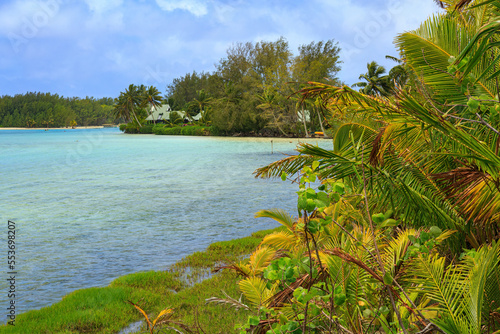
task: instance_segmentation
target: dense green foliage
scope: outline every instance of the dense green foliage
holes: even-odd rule
[[[333,151],[305,144],[298,148],[299,155],[289,157],[257,170],[259,176],[299,180],[297,219],[280,210],[262,210],[257,216],[273,218],[287,229],[267,236],[248,261],[230,267],[244,278],[237,284],[255,313],[241,327],[241,333],[431,333],[464,334],[497,333],[500,327],[500,225],[500,159],[498,155],[500,139],[500,106],[498,78],[500,65],[499,30],[500,1],[449,0],[440,2],[447,12],[426,20],[417,30],[400,34],[395,40],[403,60],[398,77],[406,84],[394,85],[392,91],[381,86],[384,72],[374,63],[369,64],[360,93],[348,87],[317,83],[300,91],[304,98],[319,98],[328,109],[335,110],[338,127],[334,130]]]
[[[297,99],[289,96],[308,81],[339,83],[336,75],[340,69],[339,49],[332,40],[325,42],[315,42],[299,47],[299,55],[293,55],[286,40],[281,38],[274,42],[242,43],[235,44],[228,49],[226,58],[221,59],[213,73],[191,73],[174,80],[167,91],[168,100],[175,109],[184,109],[193,114],[200,112],[206,113],[205,117],[211,124],[214,133],[225,135],[237,133],[252,134],[303,136],[310,131],[321,131],[323,115],[311,116],[306,125],[301,123],[298,114],[301,109],[297,105]],[[310,108],[311,113],[316,111],[313,104]]]
[[[324,132],[328,128],[323,107],[315,100],[300,101],[293,94],[309,81],[339,83],[336,75],[340,71],[339,48],[333,40],[316,42],[300,46],[298,50],[298,55],[294,56],[285,38],[281,38],[274,42],[242,43],[235,44],[227,50],[227,57],[220,60],[214,72],[189,73],[182,77],[174,79],[168,87],[163,103],[168,103],[171,109],[183,114],[187,120],[192,121],[192,117],[199,114],[201,118],[196,123],[211,127],[211,134],[217,135],[309,136],[309,132],[320,131]],[[145,123],[145,119],[159,103],[158,91],[154,87],[149,87],[130,85],[116,101],[115,116],[131,123],[126,129],[126,133],[143,133],[139,128]],[[153,99],[145,99],[145,93],[152,89],[156,90]],[[167,133],[177,133],[179,130],[160,130]],[[176,126],[172,120],[170,126]]]
[[[5,127],[67,127],[73,125],[73,120],[78,125],[86,126],[108,124],[113,123],[114,119],[113,114],[113,99],[109,98],[96,99],[89,97],[84,99],[76,98],[65,98],[56,94],[42,93],[28,93],[23,95],[7,96],[0,97],[0,126]]]
[[[178,135],[199,136],[203,136],[210,135],[210,127],[198,126],[184,126],[170,127],[161,125],[157,125],[152,128],[152,133],[159,135]]]
[[[137,133],[142,133],[139,128],[144,124],[146,118],[150,113],[152,109],[161,106],[162,102],[161,94],[156,87],[152,86],[147,87],[143,85],[137,86],[132,84],[123,92],[120,95],[115,101],[114,108],[114,114],[116,119],[122,119],[128,122],[137,128]]]

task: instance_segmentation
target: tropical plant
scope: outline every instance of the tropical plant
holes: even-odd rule
[[[379,66],[375,61],[373,61],[367,64],[367,68],[368,72],[359,76],[360,81],[362,79],[366,81],[364,81],[353,84],[352,87],[361,87],[359,91],[367,95],[382,96],[386,96],[390,95],[391,87],[388,75],[382,75],[385,74],[386,70],[383,66]]]
[[[168,308],[163,310],[159,312],[155,319],[150,319],[147,313],[138,305],[130,301],[126,301],[135,307],[143,316],[146,322],[147,328],[150,334],[155,334],[155,328],[161,326],[167,329],[173,330],[174,332],[181,333],[176,327],[180,328],[188,333],[192,333],[189,327],[179,322],[172,319],[173,310]]]
[[[115,110],[115,118],[122,118],[128,121],[135,120],[140,128],[141,124],[137,116],[136,109],[141,105],[142,101],[141,95],[141,91],[137,85],[130,84],[128,88],[123,92],[121,92],[119,97],[116,99]]]
[[[171,125],[169,126],[174,126],[183,122],[183,117],[176,111],[171,111],[169,115],[169,120],[167,124]]]
[[[299,218],[295,221],[275,212],[266,216],[276,218],[286,226],[288,231],[266,238],[262,244],[285,253],[252,281],[253,289],[242,289],[244,296],[259,290],[261,297],[275,287],[276,293],[260,305],[260,312],[246,324],[246,328],[259,332],[332,332],[358,333],[383,331],[387,333],[431,332],[452,333],[492,333],[499,328],[499,264],[500,172],[499,143],[500,107],[498,102],[499,86],[497,82],[499,55],[497,33],[500,1],[489,1],[473,5],[474,1],[451,1],[442,1],[449,13],[433,16],[417,30],[400,35],[395,39],[412,79],[409,89],[399,90],[392,96],[362,90],[358,92],[346,86],[337,87],[315,82],[300,92],[303,100],[319,98],[327,108],[345,110],[346,119],[335,132],[333,152],[305,144],[298,148],[300,155],[288,157],[258,170],[256,176],[271,177],[299,174],[301,181],[298,204]],[[302,185],[316,181],[310,169],[316,173],[322,184],[318,192]],[[338,204],[351,197],[360,199],[349,206]],[[339,182],[339,192],[327,187]],[[322,192],[326,192],[328,203],[321,200]],[[301,260],[307,266],[300,272]]]
[[[409,70],[405,64],[404,59],[399,59],[395,57],[390,56],[386,56],[386,58],[394,61],[399,64],[390,69],[388,76],[388,80],[391,88],[391,92],[393,93],[400,89],[405,87],[410,78]]]
[[[116,119],[123,118],[126,122],[136,123],[133,125],[139,129],[142,125],[140,119],[144,120],[147,114],[151,115],[154,109],[162,105],[163,98],[157,88],[153,86],[147,87],[143,85],[137,86],[132,84],[123,92],[121,92],[119,97],[115,101],[114,115]],[[154,118],[152,122],[156,123]]]
[[[153,86],[149,86],[148,88],[144,90],[143,95],[143,103],[149,106],[148,111],[149,109],[149,115],[152,115],[153,110],[157,108],[162,106],[162,103],[163,99],[161,95],[161,94],[157,88]],[[153,123],[156,124],[156,121],[153,117]]]
[[[283,130],[283,126],[287,126],[287,116],[282,108],[281,108],[278,94],[273,93],[271,89],[266,89],[262,95],[257,95],[261,103],[256,107],[264,111],[263,112],[262,116],[269,121],[269,125],[277,128],[282,135],[286,137],[288,134]]]
[[[496,186],[499,176],[500,163],[497,146],[499,133],[496,129],[499,120],[496,101],[492,98],[497,95],[495,79],[480,74],[490,66],[479,62],[471,71],[477,79],[472,82],[466,71],[469,65],[455,38],[446,39],[445,32],[454,31],[463,39],[462,47],[477,39],[469,31],[469,40],[458,33],[464,14],[457,13],[453,25],[450,15],[443,15],[429,19],[418,30],[400,35],[397,39],[409,67],[420,76],[413,92],[400,92],[394,97],[388,99],[370,96],[354,91],[347,87],[336,87],[318,84],[302,91],[304,98],[320,96],[330,108],[347,108],[353,117],[337,129],[334,140],[334,151],[330,152],[310,146],[300,148],[301,156],[291,157],[260,170],[258,175],[277,176],[283,171],[297,172],[303,165],[316,158],[321,160],[322,176],[355,180],[363,168],[368,174],[371,205],[383,210],[390,208],[408,224],[419,226],[437,225],[444,229],[454,229],[458,231],[453,249],[457,254],[466,246],[478,247],[483,243],[497,239],[499,235],[496,222],[499,214],[499,193]],[[454,50],[457,61],[453,59],[447,50]],[[488,64],[491,57],[487,56],[482,59]],[[454,74],[447,73],[448,66]],[[478,16],[476,11],[470,15]]]
[[[46,129],[48,129],[50,124],[54,123],[54,120],[52,119],[47,119],[49,120],[45,120],[40,123],[44,124]]]
[[[308,186],[318,176],[314,171],[320,166],[317,161],[302,171],[298,201],[299,218],[295,219],[281,210],[263,210],[255,216],[271,218],[283,225],[285,229],[265,237],[261,246],[251,256],[249,262],[224,267],[234,269],[244,277],[239,283],[240,290],[257,313],[249,318],[242,330],[257,333],[317,332],[360,333],[381,330],[392,333],[394,329],[406,332],[424,328],[441,329],[434,319],[439,313],[418,281],[421,277],[412,269],[416,260],[428,263],[437,253],[437,249],[442,242],[452,235],[452,231],[442,231],[435,226],[428,229],[400,229],[391,211],[371,215],[364,207],[363,197],[355,194],[342,182],[327,180],[316,190]],[[241,300],[236,304],[233,299],[214,299],[239,307],[244,304]]]

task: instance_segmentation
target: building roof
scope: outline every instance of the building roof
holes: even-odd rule
[[[147,121],[151,121],[156,120],[154,121],[163,120],[169,120],[169,117],[171,110],[170,106],[167,104],[165,104],[160,107],[156,108],[152,106],[146,119]]]
[[[147,116],[146,121],[154,121],[152,120],[158,121],[162,120],[165,121],[169,121],[170,119],[170,114],[172,113],[176,113],[183,119],[188,118],[186,119],[191,119],[191,118],[196,121],[197,121],[202,118],[201,113],[197,115],[190,118],[187,115],[185,111],[172,111],[169,105],[165,104],[160,107],[157,108],[151,107],[148,117]]]
[[[200,113],[198,113],[197,115],[190,117],[195,121],[199,121],[202,117],[201,111]]]

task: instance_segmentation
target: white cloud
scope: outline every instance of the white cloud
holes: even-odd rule
[[[88,6],[90,10],[98,14],[100,14],[114,9],[119,7],[123,5],[123,0],[104,0],[106,1],[100,0],[84,0],[85,2]]]
[[[0,0],[0,34],[7,51],[11,43],[7,35],[12,32],[24,38],[18,53],[6,52],[0,56],[2,75],[10,79],[0,81],[0,90],[8,94],[14,94],[32,89],[22,87],[39,87],[55,93],[85,96],[97,92],[99,96],[105,96],[112,92],[118,92],[132,82],[138,84],[147,79],[161,90],[175,78],[193,71],[212,71],[221,58],[225,57],[227,48],[236,42],[276,41],[281,35],[288,40],[292,52],[296,53],[298,45],[332,39],[339,41],[342,47],[349,45],[358,51],[345,58],[339,77],[349,83],[356,82],[360,73],[366,72],[366,63],[373,60],[383,63],[385,54],[397,55],[392,42],[397,33],[416,28],[428,15],[438,9],[432,0],[377,0],[370,2],[363,0],[311,0],[306,2],[274,0],[88,0],[81,1],[59,0]],[[26,22],[33,22],[33,15],[43,12],[42,3],[56,4],[45,22],[38,22],[35,33],[26,32]],[[400,6],[389,18],[381,12],[389,10],[392,3]],[[73,81],[78,82],[78,88],[68,92],[67,88]],[[362,33],[369,35],[366,43],[359,39]],[[33,79],[33,83],[22,81],[28,76]],[[36,79],[29,74],[34,71],[38,73]],[[61,71],[53,71],[62,64]]]
[[[199,17],[208,14],[207,2],[202,0],[155,0],[159,7],[166,11],[173,11],[177,9],[189,11],[194,15]]]
[[[232,21],[234,16],[234,14],[236,11],[234,6],[227,5],[222,3],[214,3],[214,15],[218,22],[225,23]]]
[[[18,33],[23,29],[27,30],[28,28],[34,30],[46,25],[59,11],[59,0],[37,1],[27,0],[29,1],[17,1],[0,7],[0,34],[5,33]]]

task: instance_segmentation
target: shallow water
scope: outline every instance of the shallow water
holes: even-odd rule
[[[252,174],[255,169],[283,157],[279,152],[293,154],[298,140],[260,139],[139,135],[125,135],[114,129],[70,130],[0,130],[0,240],[0,260],[0,273],[7,277],[7,220],[16,222],[16,296],[17,314],[46,306],[60,300],[62,296],[77,289],[106,285],[119,276],[144,270],[162,270],[188,254],[205,249],[212,242],[246,236],[258,230],[276,227],[275,223],[269,220],[252,218],[256,211],[278,207],[294,212],[296,186],[276,180],[256,180]],[[0,308],[8,305],[6,279],[0,279]],[[321,147],[331,148],[331,141],[319,141]]]

